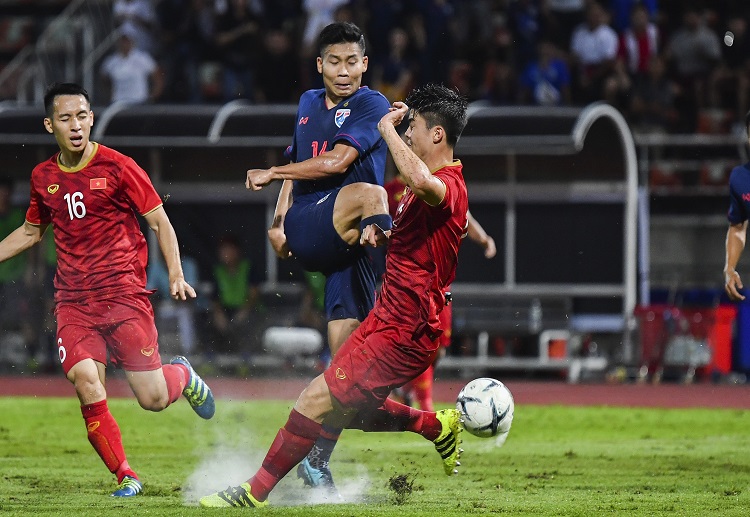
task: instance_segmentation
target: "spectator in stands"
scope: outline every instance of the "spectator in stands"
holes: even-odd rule
[[[514,38],[514,62],[516,70],[522,71],[531,62],[536,59],[538,42],[546,29],[545,24],[546,20],[542,11],[542,0],[516,0],[510,4],[508,11],[509,26]]]
[[[151,0],[115,0],[113,4],[113,14],[115,23],[117,27],[121,27],[126,24],[132,27],[132,37],[136,48],[153,55],[157,51],[154,33],[157,22],[156,13]]]
[[[320,31],[329,24],[334,22],[334,16],[337,8],[343,6],[349,2],[349,0],[303,0],[303,7],[306,17],[306,22],[302,36],[303,53],[306,57],[314,54],[317,50],[315,46]]]
[[[226,11],[219,15],[216,22],[216,47],[221,60],[223,71],[222,87],[223,99],[226,102],[239,98],[243,98],[251,101],[255,101],[255,73],[262,42],[262,21],[250,8],[248,3],[244,0],[229,0]]]
[[[262,71],[257,77],[258,89],[256,93],[256,101],[266,103],[295,103],[300,94],[300,74],[299,52],[294,46],[292,39],[288,33],[281,29],[269,29],[263,37],[264,47],[259,59],[258,69]]]
[[[490,60],[484,70],[484,79],[480,87],[478,94],[478,98],[487,102],[492,105],[511,105],[516,103],[518,95],[517,80],[515,70],[510,63],[497,60]],[[455,74],[463,72],[465,78],[468,79],[468,71],[459,69],[454,69],[454,75],[450,84],[454,87],[457,83]],[[459,89],[460,93],[470,93],[470,88],[467,81],[467,86]]]
[[[110,97],[110,102],[144,103],[158,100],[163,90],[164,82],[160,67],[149,53],[134,47],[134,30],[131,24],[125,24],[120,29],[116,52],[105,59],[101,68],[101,76],[111,92]]]
[[[205,97],[202,87],[201,71],[205,63],[218,59],[215,49],[215,22],[213,4],[210,0],[163,0],[156,6],[161,29],[161,62],[164,69],[166,86],[164,98],[169,101],[200,103]]]
[[[481,75],[491,50],[496,20],[502,21],[502,23],[507,24],[506,8],[491,0],[479,0],[471,2],[453,2],[455,13],[451,22],[451,30],[453,42],[453,60],[459,60],[470,67],[470,80],[474,89],[481,80]]]
[[[220,239],[217,251],[218,261],[213,270],[213,278],[215,285],[211,321],[215,337],[209,352],[228,352],[250,354],[257,350],[260,329],[258,324],[259,294],[258,285],[250,260],[244,256],[239,240],[234,235],[226,235]]]
[[[400,0],[364,0],[367,17],[366,23],[368,38],[368,52],[370,68],[372,70],[382,65],[388,55],[389,47],[390,31],[397,26],[402,26],[407,32],[412,47],[415,43],[408,29],[409,16],[407,8],[412,7],[411,3],[408,4]]]
[[[669,60],[674,69],[674,77],[682,89],[677,100],[678,110],[681,115],[680,131],[694,132],[699,112],[706,104],[707,82],[715,65],[720,61],[721,55],[720,43],[717,35],[706,26],[705,22],[698,9],[693,6],[687,6],[683,14],[682,25],[673,35],[669,41],[666,51]]]
[[[546,0],[546,6],[548,13],[548,20],[550,21],[549,36],[557,47],[565,49],[570,48],[572,33],[585,19],[586,0]]]
[[[574,64],[575,76],[573,97],[575,101],[586,103],[602,99],[605,95],[604,88],[608,79],[613,73],[618,47],[618,37],[615,31],[608,25],[608,14],[598,2],[593,2],[588,5],[586,12],[586,22],[579,25],[575,30],[572,36],[570,48]]]
[[[163,259],[159,253],[152,253],[150,257],[147,278],[147,289],[155,291],[152,300],[157,321],[175,320],[179,336],[180,353],[185,356],[193,353],[197,337],[195,321],[195,306],[192,300],[187,300],[188,303],[177,303],[170,295],[170,289],[169,274]],[[189,256],[181,255],[181,263],[185,280],[191,285],[197,287],[199,283],[198,267],[195,259]]]
[[[631,95],[631,99],[629,107],[629,121],[634,129],[641,132],[660,133],[667,132],[673,128],[677,118],[675,107],[675,98],[680,88],[666,75],[666,64],[664,58],[658,54],[651,57],[647,76],[641,80],[635,83]]]
[[[642,7],[646,12],[649,19],[654,20],[657,14],[657,0],[609,0],[609,9],[612,14],[612,24],[616,31],[621,33],[632,27],[633,18],[632,17],[633,10],[637,7]]]
[[[453,53],[453,39],[450,28],[454,15],[453,5],[448,0],[423,0],[420,7],[421,15],[416,18],[414,22],[423,26],[424,34],[424,45],[418,49],[420,66],[420,83],[437,82],[446,83],[449,75],[450,64]]]
[[[516,85],[517,79],[513,62],[513,36],[507,24],[507,20],[503,16],[498,16],[493,19],[492,26],[492,37],[486,46],[484,62],[480,65],[482,69],[481,82],[476,93],[476,98],[497,105],[505,105],[514,104],[518,95]],[[471,92],[461,92],[467,94]]]
[[[656,25],[649,21],[649,14],[644,4],[636,4],[632,9],[629,26],[621,34],[618,53],[618,58],[624,62],[627,70],[633,80],[636,84],[647,76],[652,58],[659,53],[659,31]]]
[[[750,88],[750,35],[747,18],[738,13],[734,13],[727,18],[724,39],[724,45],[722,45],[722,58],[719,64],[711,73],[709,91],[711,107],[719,109],[730,109],[732,118],[735,122],[735,132],[741,133],[744,129],[742,122],[742,116],[748,111],[748,92]],[[726,103],[726,99],[730,99],[730,103]]]
[[[563,105],[571,104],[571,77],[566,61],[560,57],[560,52],[550,40],[541,40],[538,45],[538,58],[527,65],[520,78],[520,103],[525,104],[533,104],[546,106]]]
[[[388,41],[389,45],[388,55],[382,64],[376,67],[375,76],[373,83],[375,89],[383,94],[390,102],[403,101],[413,86],[414,76],[414,62],[410,53],[408,33],[402,27],[395,27],[389,33]]]

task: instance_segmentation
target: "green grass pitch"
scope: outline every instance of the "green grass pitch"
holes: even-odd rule
[[[270,496],[272,506],[262,511],[266,515],[343,516],[411,516],[522,515],[545,516],[638,515],[748,515],[750,507],[750,412],[735,410],[681,410],[517,405],[513,428],[504,447],[496,447],[493,439],[478,439],[466,434],[460,475],[453,477],[444,476],[437,453],[429,442],[414,434],[367,434],[357,431],[346,431],[331,464],[345,500],[344,504],[329,504],[311,499],[314,495],[291,473]],[[216,417],[209,422],[198,419],[183,400],[159,415],[141,410],[133,399],[110,400],[111,410],[120,423],[129,460],[144,482],[145,496],[127,500],[110,498],[115,482],[88,443],[76,399],[0,398],[0,515],[45,516],[77,516],[142,515],[165,516],[237,514],[244,510],[212,511],[196,508],[197,498],[213,490],[241,482],[254,473],[279,426],[284,423],[292,402],[218,400]]]

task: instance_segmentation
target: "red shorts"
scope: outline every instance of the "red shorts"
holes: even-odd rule
[[[414,332],[382,321],[371,313],[344,343],[324,373],[324,377],[332,396],[346,408],[365,409],[379,407],[394,388],[401,386],[419,375],[432,364],[439,350],[439,344],[431,339],[425,334],[415,336]]]
[[[442,334],[438,338],[438,342],[441,347],[447,347],[451,345],[452,327],[452,304],[446,304],[438,315],[441,328],[444,329]]]
[[[159,354],[153,308],[147,295],[131,294],[112,299],[81,303],[61,302],[57,304],[55,311],[57,322],[57,343],[60,360],[66,375],[73,366],[84,359],[90,358],[106,365],[108,358],[111,363],[128,371],[151,371],[161,367],[161,358]]]

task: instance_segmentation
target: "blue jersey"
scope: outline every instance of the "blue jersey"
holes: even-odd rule
[[[750,215],[750,163],[735,167],[732,171],[729,179],[730,195],[730,205],[727,216],[730,224],[739,224],[747,220]]]
[[[362,182],[383,185],[387,148],[377,128],[378,121],[389,111],[389,103],[383,95],[366,87],[361,87],[358,91],[331,109],[326,108],[324,89],[309,90],[301,96],[298,109],[292,145],[287,148],[285,154],[292,162],[300,162],[316,156],[332,149],[337,142],[344,141],[358,150],[359,156],[345,174],[339,174],[319,180],[294,180],[293,197],[294,202],[316,202],[337,188],[353,183]]]

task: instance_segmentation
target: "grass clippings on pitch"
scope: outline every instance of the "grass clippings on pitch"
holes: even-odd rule
[[[465,433],[459,476],[445,476],[433,445],[415,434],[369,434],[346,430],[331,463],[343,502],[333,501],[303,487],[292,471],[271,495],[266,515],[403,517],[407,515],[444,516],[491,515],[575,516],[608,515],[710,515],[747,516],[750,498],[750,411],[718,409],[641,409],[518,405],[509,438],[503,447],[496,447],[494,439],[478,439]],[[129,460],[143,481],[146,495],[125,501],[111,497],[115,482],[88,443],[76,399],[0,398],[0,514],[39,517],[49,515],[139,515],[170,516],[220,514],[195,507],[200,496],[244,481],[255,472],[280,425],[284,424],[292,402],[246,402],[218,400],[216,417],[209,422],[197,418],[184,401],[158,415],[141,410],[133,399],[110,400],[111,410],[120,423]]]

